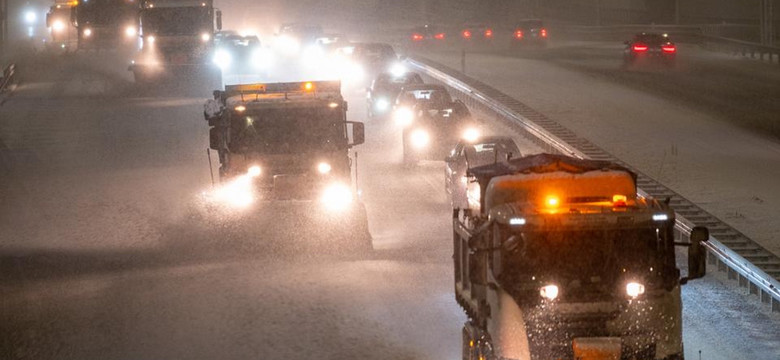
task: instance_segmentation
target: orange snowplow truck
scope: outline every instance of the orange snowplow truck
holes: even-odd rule
[[[463,329],[463,359],[683,359],[680,286],[705,274],[703,242],[708,240],[707,228],[696,227],[689,233],[690,242],[675,242],[675,215],[666,202],[637,196],[636,175],[626,168],[609,162],[578,159],[559,155],[540,154],[468,169],[468,208],[453,210],[455,287],[456,299],[470,317]],[[688,247],[688,272],[683,278],[676,263],[675,246]]]

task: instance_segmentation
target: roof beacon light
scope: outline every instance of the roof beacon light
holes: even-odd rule
[[[246,109],[247,108],[243,105],[239,105],[234,108],[234,110],[238,112],[244,112]]]
[[[306,82],[303,87],[305,91],[313,91],[314,89],[314,84],[311,82]]]
[[[526,224],[526,220],[527,219],[523,218],[514,217],[509,219],[509,225],[524,225]]]
[[[654,214],[652,217],[654,221],[667,221],[668,219],[668,215],[666,214]]]
[[[547,197],[545,201],[545,205],[550,208],[557,208],[560,204],[560,200],[558,197],[551,195]]]
[[[614,207],[626,207],[627,205],[627,197],[624,195],[613,195],[612,202]]]

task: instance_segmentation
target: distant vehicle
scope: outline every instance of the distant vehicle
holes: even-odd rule
[[[368,75],[372,77],[381,72],[392,71],[394,66],[400,66],[399,58],[391,45],[384,43],[354,43],[348,54],[355,63],[359,64]]]
[[[446,88],[440,85],[430,84],[416,84],[403,87],[398,96],[393,115],[397,124],[403,127],[403,159],[406,166],[416,165],[419,160],[442,160],[463,135],[478,136],[478,131],[474,126],[470,111],[461,101],[452,99]]]
[[[519,21],[515,27],[512,36],[512,45],[518,46],[521,45],[532,45],[543,47],[547,45],[549,34],[542,21],[538,19],[528,19]]]
[[[432,25],[425,25],[414,28],[411,32],[409,38],[412,46],[424,46],[439,45],[444,43],[447,36],[445,31]]]
[[[369,117],[377,117],[385,115],[390,112],[393,106],[393,102],[397,97],[402,87],[417,84],[424,84],[422,77],[418,73],[412,72],[406,72],[397,75],[387,72],[382,72],[374,79],[371,85],[367,90],[368,114]]]
[[[460,37],[461,41],[467,44],[489,44],[493,41],[495,34],[493,28],[487,25],[480,23],[471,23],[463,26],[460,31]]]
[[[227,76],[254,75],[266,75],[272,62],[270,51],[262,47],[259,39],[256,35],[244,36],[236,34],[222,35],[216,43],[213,60],[214,64],[222,71],[223,80]],[[235,83],[226,79],[225,83]]]
[[[139,23],[139,2],[132,0],[76,0],[72,15],[73,25],[77,28],[77,49],[87,49],[118,48],[125,46],[132,48],[138,45]]]
[[[51,6],[46,16],[46,26],[50,29],[51,41],[51,46],[67,51],[76,49],[77,44],[78,32],[72,21],[71,22],[73,9],[77,3],[70,0],[56,0],[54,5]]]
[[[635,35],[631,40],[624,42],[625,46],[624,51],[624,66],[637,65],[641,63],[655,64],[659,64],[671,67],[674,66],[677,52],[677,47],[666,34],[650,33],[641,33]]]
[[[273,44],[276,50],[287,56],[297,56],[302,51],[312,46],[317,45],[317,41],[324,36],[324,32],[321,26],[316,24],[300,23],[286,23],[281,26],[276,34]]]
[[[502,162],[506,162],[510,159],[522,157],[521,152],[513,139],[508,136],[480,136],[475,139],[464,136],[455,146],[445,160],[445,191],[451,195],[451,202],[454,208],[467,208],[467,176],[466,172],[470,168]],[[478,134],[467,134],[473,136]]]

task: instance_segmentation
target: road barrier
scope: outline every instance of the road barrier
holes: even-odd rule
[[[746,288],[750,294],[755,294],[762,303],[768,304],[772,311],[780,313],[780,259],[738,231],[671,190],[619,160],[599,147],[509,96],[477,80],[428,59],[416,56],[407,60],[410,66],[448,87],[453,95],[473,109],[491,115],[493,120],[508,126],[538,145],[543,151],[590,159],[614,161],[637,173],[638,192],[640,196],[661,199],[669,198],[670,205],[676,212],[675,236],[680,241],[689,241],[689,235],[694,226],[706,226],[710,231],[710,240],[705,244],[708,249],[708,262],[727,275],[728,279],[737,280],[738,286]]]

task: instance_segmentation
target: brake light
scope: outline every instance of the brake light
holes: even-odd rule
[[[471,38],[472,34],[469,30],[464,30],[462,33],[463,37],[466,38],[466,39]]]
[[[676,46],[673,44],[665,44],[667,45],[662,45],[662,47],[661,48],[664,53],[675,53],[676,51]]]
[[[516,30],[514,34],[514,37],[517,39],[522,39],[523,37],[523,32],[520,30]]]
[[[423,40],[423,36],[420,34],[415,33],[415,34],[412,35],[412,40],[417,41]]]
[[[445,38],[445,34],[443,33],[439,33],[434,36],[435,38],[436,39],[441,40]]]
[[[542,28],[540,31],[540,36],[543,37],[547,37],[547,33],[546,29]]]
[[[493,32],[492,29],[487,29],[484,34],[486,38],[487,37],[491,37],[493,36]]]
[[[648,46],[644,44],[638,43],[632,46],[633,51],[638,52],[644,52],[648,50]]]

